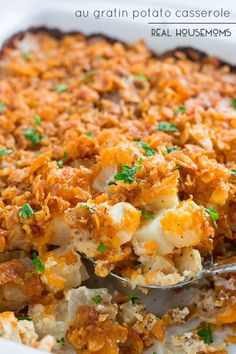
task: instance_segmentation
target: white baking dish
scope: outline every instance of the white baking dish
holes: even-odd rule
[[[156,38],[150,37],[151,27],[147,22],[151,19],[141,19],[137,20],[116,18],[97,20],[91,17],[80,19],[75,16],[75,11],[81,9],[93,11],[95,9],[112,9],[115,7],[125,9],[129,11],[149,8],[162,8],[175,9],[188,8],[190,1],[180,0],[172,0],[157,4],[155,0],[125,0],[127,1],[116,0],[115,3],[108,0],[82,0],[79,2],[75,0],[32,0],[7,0],[0,0],[1,8],[0,35],[0,46],[15,33],[26,30],[31,27],[37,27],[44,26],[50,28],[55,28],[65,31],[80,31],[88,34],[99,33],[131,43],[139,39],[144,39],[150,48],[159,53],[181,46],[190,46],[205,52],[210,55],[214,55],[227,62],[236,65],[236,57],[232,49],[236,46],[236,25],[231,25],[232,37],[220,38],[195,38],[191,37],[187,38],[166,38],[164,37]],[[0,339],[0,354],[10,354],[14,353],[23,354],[43,353],[42,352],[14,343]],[[149,300],[146,299],[146,304],[153,308],[157,306],[155,302],[156,298],[158,299],[159,308],[162,307],[174,306],[172,293],[156,292],[149,295]],[[224,7],[231,11],[230,21],[236,21],[236,6],[233,0],[228,0],[224,2]],[[199,0],[198,5],[205,9],[211,7],[212,3],[210,0]],[[175,299],[176,306],[184,296],[178,295]],[[220,1],[216,0],[214,8],[218,8],[222,7]],[[231,348],[229,353],[236,353],[236,349]],[[154,349],[160,354],[162,350]],[[153,349],[146,352],[153,353]],[[169,25],[163,25],[166,29]]]

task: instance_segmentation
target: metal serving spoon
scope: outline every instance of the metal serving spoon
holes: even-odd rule
[[[236,273],[236,262],[231,262],[223,264],[213,263],[213,259],[211,255],[208,255],[208,256],[203,263],[203,267],[201,272],[198,273],[195,277],[191,278],[186,278],[185,280],[175,284],[171,285],[162,286],[160,285],[151,285],[135,284],[137,287],[150,289],[169,290],[173,289],[182,288],[183,286],[195,283],[202,278],[216,275],[221,274],[232,273]],[[115,278],[121,281],[131,285],[131,280],[127,278],[124,278],[115,273],[111,272],[110,274]]]
[[[184,286],[196,283],[202,278],[203,278],[220,274],[236,273],[236,262],[222,263],[214,263],[212,255],[208,254],[205,258],[203,262],[203,267],[201,271],[194,277],[190,278],[186,278],[186,279],[182,281],[172,285],[150,285],[140,284],[133,282],[128,278],[125,278],[113,272],[110,272],[110,275],[121,282],[128,284],[131,287],[136,286],[139,288],[153,289],[164,290],[170,290],[180,288]],[[83,259],[90,262],[95,267],[95,260],[87,257],[84,253],[80,253]]]

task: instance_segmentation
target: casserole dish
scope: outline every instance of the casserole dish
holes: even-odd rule
[[[30,27],[36,27],[45,26],[49,28],[58,28],[63,31],[81,31],[89,34],[99,32],[131,43],[140,38],[140,33],[144,33],[144,38],[149,46],[156,51],[163,52],[176,46],[176,41],[174,38],[168,42],[167,40],[161,39],[157,42],[156,38],[150,38],[150,29],[147,25],[146,20],[141,19],[138,22],[132,23],[133,32],[131,33],[129,38],[127,38],[127,33],[130,32],[130,22],[122,19],[122,23],[113,19],[102,20],[102,22],[97,22],[93,19],[78,20],[74,14],[76,10],[75,6],[75,2],[61,2],[51,2],[49,5],[43,2],[39,5],[30,6],[34,2],[22,2],[21,5],[27,6],[28,13],[27,15],[19,10],[16,16],[12,14],[8,16],[6,11],[6,20],[2,22],[1,39],[2,43],[9,37],[15,33],[25,30]],[[183,38],[178,42],[178,46],[183,46],[190,45],[206,51],[210,54],[217,55],[218,53],[215,40],[212,41],[210,46],[209,40],[194,40],[190,42],[189,38]],[[222,60],[228,61],[234,64],[232,56],[231,58],[232,38],[224,40],[224,50],[221,56]],[[106,2],[98,4],[103,8],[109,8],[109,4]],[[216,43],[222,47],[223,42],[219,41]],[[142,8],[143,5],[141,3],[135,6]],[[18,351],[20,354],[20,345]],[[125,6],[129,7],[126,2]],[[87,8],[86,4],[82,5]],[[92,10],[92,3],[90,5]],[[12,22],[9,21],[10,17]]]

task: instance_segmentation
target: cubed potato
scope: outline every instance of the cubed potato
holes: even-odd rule
[[[107,226],[104,230],[111,240],[113,247],[118,247],[127,242],[131,240],[140,223],[140,211],[138,210],[129,203],[125,202],[120,202],[108,208],[107,213],[109,218],[107,221]]]
[[[146,222],[136,231],[135,236],[135,240],[141,242],[144,249],[151,251],[156,252],[161,255],[165,255],[170,253],[172,252],[174,248],[174,244],[165,236],[161,228],[160,222],[161,218],[165,215],[166,211],[162,211],[152,220]]]
[[[78,253],[74,249],[70,247],[64,246],[52,251],[45,254],[42,260],[45,266],[45,270],[42,274],[41,278],[42,280],[50,291],[55,292],[66,290],[77,287],[81,284],[82,281],[86,280],[88,276],[85,268],[82,262]]]
[[[193,276],[199,273],[202,269],[201,255],[200,254],[198,250],[194,249],[191,247],[186,247],[188,248],[184,248],[181,252],[181,255],[177,257],[176,258],[174,262],[176,267],[182,275],[185,271],[191,271]]]
[[[190,200],[181,202],[178,206],[167,211],[165,215],[160,220],[161,227],[165,236],[175,247],[179,248],[198,245],[204,237],[208,236],[205,231],[205,225],[207,222],[207,218],[203,209],[194,202]]]
[[[117,166],[109,166],[105,168],[101,170],[102,171],[98,174],[93,182],[93,187],[96,192],[105,192],[107,191],[109,187],[108,183],[113,180],[114,175],[117,173]]]

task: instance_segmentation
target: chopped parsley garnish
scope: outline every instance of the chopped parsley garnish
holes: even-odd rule
[[[97,295],[95,296],[91,299],[94,303],[99,304],[101,303],[103,299],[102,298],[100,295]]]
[[[167,154],[168,154],[173,151],[177,151],[182,150],[178,147],[166,147]]]
[[[134,74],[130,75],[131,78],[138,81],[143,82],[147,82],[148,80],[147,76],[146,76],[143,74]]]
[[[135,304],[138,300],[139,302],[139,298],[136,296],[130,296],[130,300],[132,304]]]
[[[90,213],[94,213],[95,211],[95,205],[94,204],[86,203],[80,203],[81,208],[82,207],[86,207]]]
[[[56,85],[55,89],[57,93],[61,93],[65,92],[68,88],[68,85],[64,83],[63,85],[63,83],[61,84]]]
[[[176,110],[175,113],[177,114],[181,114],[186,112],[187,109],[186,106],[182,105],[183,106],[179,106]]]
[[[207,209],[208,208],[203,207],[206,213],[209,215],[213,222],[215,226],[217,226],[216,222],[219,218],[219,214],[216,212],[215,211],[216,209],[215,208],[211,208]]]
[[[151,213],[144,210],[142,210],[141,213],[144,218],[148,220],[154,219],[154,215]]]
[[[21,315],[17,316],[18,321],[19,320],[23,320],[32,321],[32,320],[29,316],[25,315]]]
[[[160,122],[158,125],[157,130],[160,131],[170,131],[175,132],[179,131],[179,129],[175,124],[171,124],[166,122]]]
[[[94,136],[92,132],[90,131],[89,130],[86,134],[88,137],[93,138]]]
[[[153,150],[150,146],[145,143],[141,141],[138,141],[137,143],[140,147],[144,149],[146,153],[146,156],[149,157],[155,155],[155,150]]]
[[[131,184],[135,179],[134,177],[137,171],[141,169],[143,167],[140,165],[132,167],[126,165],[122,165],[121,168],[122,168],[121,172],[115,175],[114,178],[116,180],[121,180],[125,182],[123,183]]]
[[[4,335],[5,331],[2,329],[0,329],[0,336]]]
[[[6,106],[4,102],[0,102],[0,112],[3,111],[3,110]]]
[[[231,175],[234,176],[236,176],[236,170],[234,169],[231,170]]]
[[[62,345],[62,347],[65,343],[65,340],[63,336],[62,338],[56,339],[56,343]]]
[[[232,98],[231,104],[234,109],[236,109],[236,98],[234,98],[233,100]]]
[[[102,253],[108,250],[108,247],[103,244],[101,244],[97,247],[97,251]]]
[[[117,183],[113,181],[109,181],[111,182],[108,182],[108,186],[115,185],[117,185]]]
[[[67,160],[68,158],[68,153],[65,151],[63,155],[63,158],[61,159],[57,162],[57,166],[60,168],[62,168],[62,167]]]
[[[42,139],[44,137],[38,133],[35,128],[29,128],[27,129],[23,132],[23,135],[34,145],[38,144]]]
[[[24,52],[21,53],[22,57],[27,60],[31,60],[33,58],[33,54],[29,52],[24,51]]]
[[[197,331],[197,334],[201,337],[202,337],[203,340],[205,344],[209,344],[213,342],[212,335],[212,331],[209,323],[207,322],[205,322],[205,326],[204,328]]]
[[[32,263],[35,267],[35,272],[38,273],[43,273],[45,271],[45,267],[44,265],[38,256],[36,252],[33,252],[32,257],[33,255]]]
[[[173,169],[176,170],[181,170],[182,168],[183,167],[178,165]]]
[[[43,123],[42,122],[40,116],[36,115],[33,116],[33,117],[36,125],[39,126]]]
[[[0,149],[0,156],[6,156],[11,154],[15,152],[14,151],[13,149]]]
[[[87,81],[94,77],[97,73],[97,71],[95,70],[91,70],[91,71],[85,74],[81,79],[81,81]]]
[[[24,204],[19,212],[19,216],[25,219],[27,219],[31,216],[35,214],[35,212],[30,205],[31,204],[25,203],[27,204]]]
[[[153,352],[153,354],[157,354],[157,352]]]
[[[141,165],[143,161],[143,158],[141,156],[138,160],[138,164]]]

